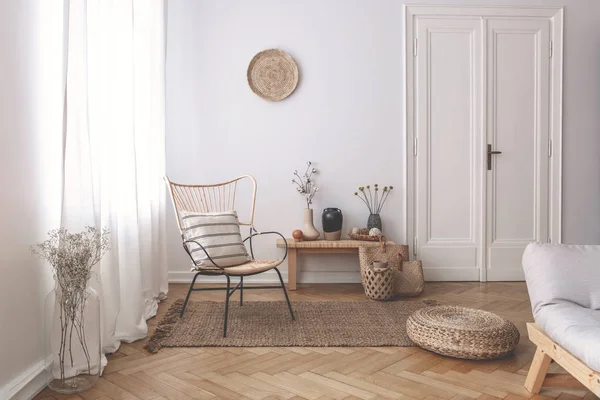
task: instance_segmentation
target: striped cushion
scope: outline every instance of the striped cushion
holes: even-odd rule
[[[218,266],[225,267],[240,265],[251,261],[246,248],[242,241],[237,214],[235,211],[210,213],[199,213],[187,211],[182,211],[181,214],[184,240],[195,240],[203,246]],[[188,243],[189,248],[196,266],[202,268],[209,268],[215,266],[208,258],[205,252],[196,243]]]

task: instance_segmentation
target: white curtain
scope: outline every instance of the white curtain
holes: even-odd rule
[[[116,352],[121,341],[130,342],[147,336],[146,320],[156,314],[158,302],[165,297],[168,289],[165,243],[165,187],[162,179],[165,167],[164,133],[165,105],[165,0],[65,0],[68,19],[64,148],[64,177],[62,225],[70,231],[79,231],[86,225],[108,228],[111,232],[112,249],[97,267],[97,277],[91,284],[100,293],[102,304],[102,347],[105,353]]]

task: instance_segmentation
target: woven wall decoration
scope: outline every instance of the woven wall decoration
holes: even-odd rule
[[[283,51],[276,49],[269,49],[261,52],[254,56],[249,65],[247,73],[247,77],[250,88],[259,96],[270,101],[279,101],[284,99],[290,95],[296,88],[298,81],[298,69],[296,64],[292,57]]]

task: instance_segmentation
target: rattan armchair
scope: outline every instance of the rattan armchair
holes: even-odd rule
[[[224,331],[223,337],[227,337],[227,328],[230,297],[238,290],[240,294],[240,306],[243,306],[243,289],[282,289],[293,321],[295,318],[282,276],[278,268],[287,257],[288,250],[286,245],[285,252],[282,258],[275,260],[255,260],[252,242],[254,237],[265,235],[276,235],[286,240],[283,235],[275,231],[258,232],[254,226],[254,216],[257,184],[255,178],[249,175],[244,175],[229,181],[215,184],[203,185],[194,185],[174,183],[165,176],[183,242],[183,247],[190,258],[194,267],[195,274],[191,283],[179,317],[184,315],[192,291],[221,290],[226,290],[225,302]],[[249,246],[251,261],[244,264],[228,267],[221,267],[210,256],[208,251],[197,241],[185,239],[181,213],[187,211],[203,213],[216,212],[234,211],[239,181],[248,180],[252,183],[251,207],[248,221],[240,221],[240,225],[249,226],[249,235],[242,241]],[[280,285],[274,286],[250,286],[244,287],[244,277],[260,274],[270,270],[275,270],[279,278]],[[196,280],[200,275],[221,276],[226,277],[226,287],[195,287]],[[192,242],[198,245],[215,267],[202,267],[194,261],[189,246]],[[231,277],[239,277],[239,283],[231,290]]]

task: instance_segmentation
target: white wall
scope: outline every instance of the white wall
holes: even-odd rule
[[[167,80],[167,170],[172,180],[190,183],[219,181],[245,173],[253,174],[259,182],[256,222],[258,229],[276,229],[289,236],[293,229],[301,227],[303,202],[290,183],[293,169],[301,169],[306,160],[314,161],[321,172],[316,179],[322,190],[315,199],[315,222],[320,229],[320,211],[327,206],[341,207],[345,216],[344,231],[356,225],[365,226],[368,214],[366,208],[353,194],[357,186],[369,183],[392,184],[397,188],[382,213],[385,231],[392,240],[403,242],[403,153],[403,75],[402,46],[403,40],[402,3],[396,0],[311,0],[297,1],[259,0],[170,0],[168,10]],[[563,241],[573,243],[600,243],[600,35],[600,3],[595,0],[520,1],[532,5],[565,5],[564,169]],[[273,103],[262,100],[249,89],[246,79],[247,64],[257,52],[269,48],[281,48],[296,58],[300,71],[300,83],[295,93],[283,102]],[[358,281],[358,264],[355,257],[345,256],[302,257],[300,280]],[[171,212],[169,238],[169,266],[172,280],[189,278],[188,265]],[[270,241],[261,248],[265,257],[274,256],[277,252]],[[463,4],[514,4],[514,2],[499,1],[462,1]]]
[[[41,371],[43,329],[42,304],[52,285],[50,269],[31,255],[29,245],[43,239],[47,230],[57,227],[60,207],[61,113],[61,71],[62,59],[60,54],[61,38],[58,34],[61,25],[62,7],[57,1],[38,0],[0,1],[0,183],[2,190],[0,207],[0,344],[0,399],[8,399],[14,395],[16,399],[27,398],[36,387],[30,386],[17,393],[32,378],[36,384],[42,383],[37,374]]]

